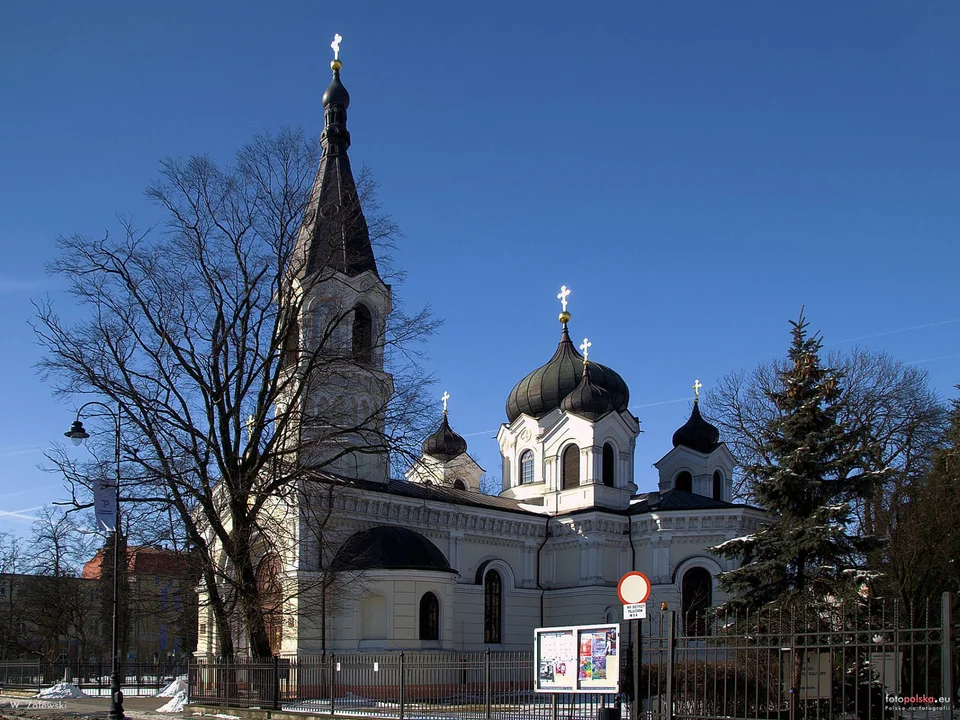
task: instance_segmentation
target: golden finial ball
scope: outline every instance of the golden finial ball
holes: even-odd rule
[[[336,60],[331,61],[331,69],[334,71],[340,71],[342,67],[342,62],[338,59],[334,59]]]
[[[570,321],[571,317],[570,313],[564,311],[559,314],[559,321],[564,324],[566,324]]]

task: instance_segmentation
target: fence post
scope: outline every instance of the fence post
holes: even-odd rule
[[[337,667],[335,660],[335,654],[331,653],[329,657],[328,676],[328,683],[330,702],[330,711],[331,715],[335,714],[335,674]]]
[[[280,710],[280,688],[279,665],[279,656],[275,655],[273,657],[273,688],[272,709],[276,710]]]
[[[399,655],[399,720],[404,720],[404,692],[405,688],[404,665],[404,652],[401,651]]]
[[[667,720],[673,720],[673,684],[675,653],[675,637],[676,611],[669,609],[668,616],[667,641],[667,666],[665,696],[664,700],[666,708],[661,708],[662,716]]]
[[[941,639],[941,696],[947,698],[947,711],[952,711],[954,705],[952,635],[952,595],[949,591],[942,594],[941,622],[942,626]]]
[[[489,720],[491,717],[491,695],[492,691],[491,684],[491,652],[488,647],[485,652],[484,676],[485,692],[485,717]]]

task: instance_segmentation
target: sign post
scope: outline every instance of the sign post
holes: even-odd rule
[[[634,624],[632,636],[633,650],[633,699],[631,716],[632,720],[639,720],[640,714],[640,665],[642,657],[641,646],[641,620],[646,617],[646,602],[650,595],[651,585],[648,576],[635,570],[625,574],[618,583],[618,595],[624,606],[624,619]]]

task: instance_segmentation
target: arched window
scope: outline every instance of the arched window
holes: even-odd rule
[[[453,488],[459,490],[466,490],[466,487],[463,481],[459,479],[457,479],[454,483]]]
[[[521,453],[519,462],[520,464],[520,484],[526,484],[534,482],[534,455],[532,451],[528,449]]]
[[[436,595],[431,592],[427,592],[421,597],[419,608],[419,618],[420,622],[419,635],[419,640],[439,640],[440,624],[440,610],[439,601]]]
[[[714,500],[723,500],[723,477],[719,470],[718,470],[713,473],[712,482],[713,482],[712,489],[712,496]]]
[[[294,320],[288,328],[281,354],[281,368],[286,369],[296,366],[298,361],[300,345],[300,328],[298,320]]]
[[[489,570],[484,577],[484,643],[493,644],[501,644],[502,608],[502,580],[500,574],[495,570]]]
[[[370,595],[363,599],[361,609],[361,640],[385,640],[387,636],[387,605],[386,598],[380,595]]]
[[[363,304],[358,304],[354,309],[354,314],[352,332],[352,351],[354,359],[361,364],[370,364],[372,360],[372,347],[373,343],[372,322],[370,311]]]
[[[612,443],[607,443],[603,445],[602,456],[602,479],[603,485],[610,487],[614,487],[615,457],[615,452]]]
[[[689,636],[703,636],[708,633],[707,610],[712,604],[712,580],[708,571],[701,567],[692,567],[684,573],[681,583],[681,599],[682,621],[685,634]]]
[[[562,455],[562,489],[569,489],[578,487],[580,483],[580,449],[575,445],[571,444],[566,447]]]
[[[281,648],[282,636],[282,590],[279,579],[280,565],[279,558],[275,555],[268,555],[261,560],[256,570],[256,581],[261,604],[266,632],[272,654],[278,654]]]
[[[675,482],[675,488],[692,494],[692,476],[690,472],[686,471],[683,471],[677,475]]]

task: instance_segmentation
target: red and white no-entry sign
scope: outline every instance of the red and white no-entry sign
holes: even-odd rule
[[[620,580],[617,587],[618,595],[622,603],[629,604],[645,603],[650,595],[651,589],[651,583],[646,575],[637,571],[632,571],[625,574]]]

